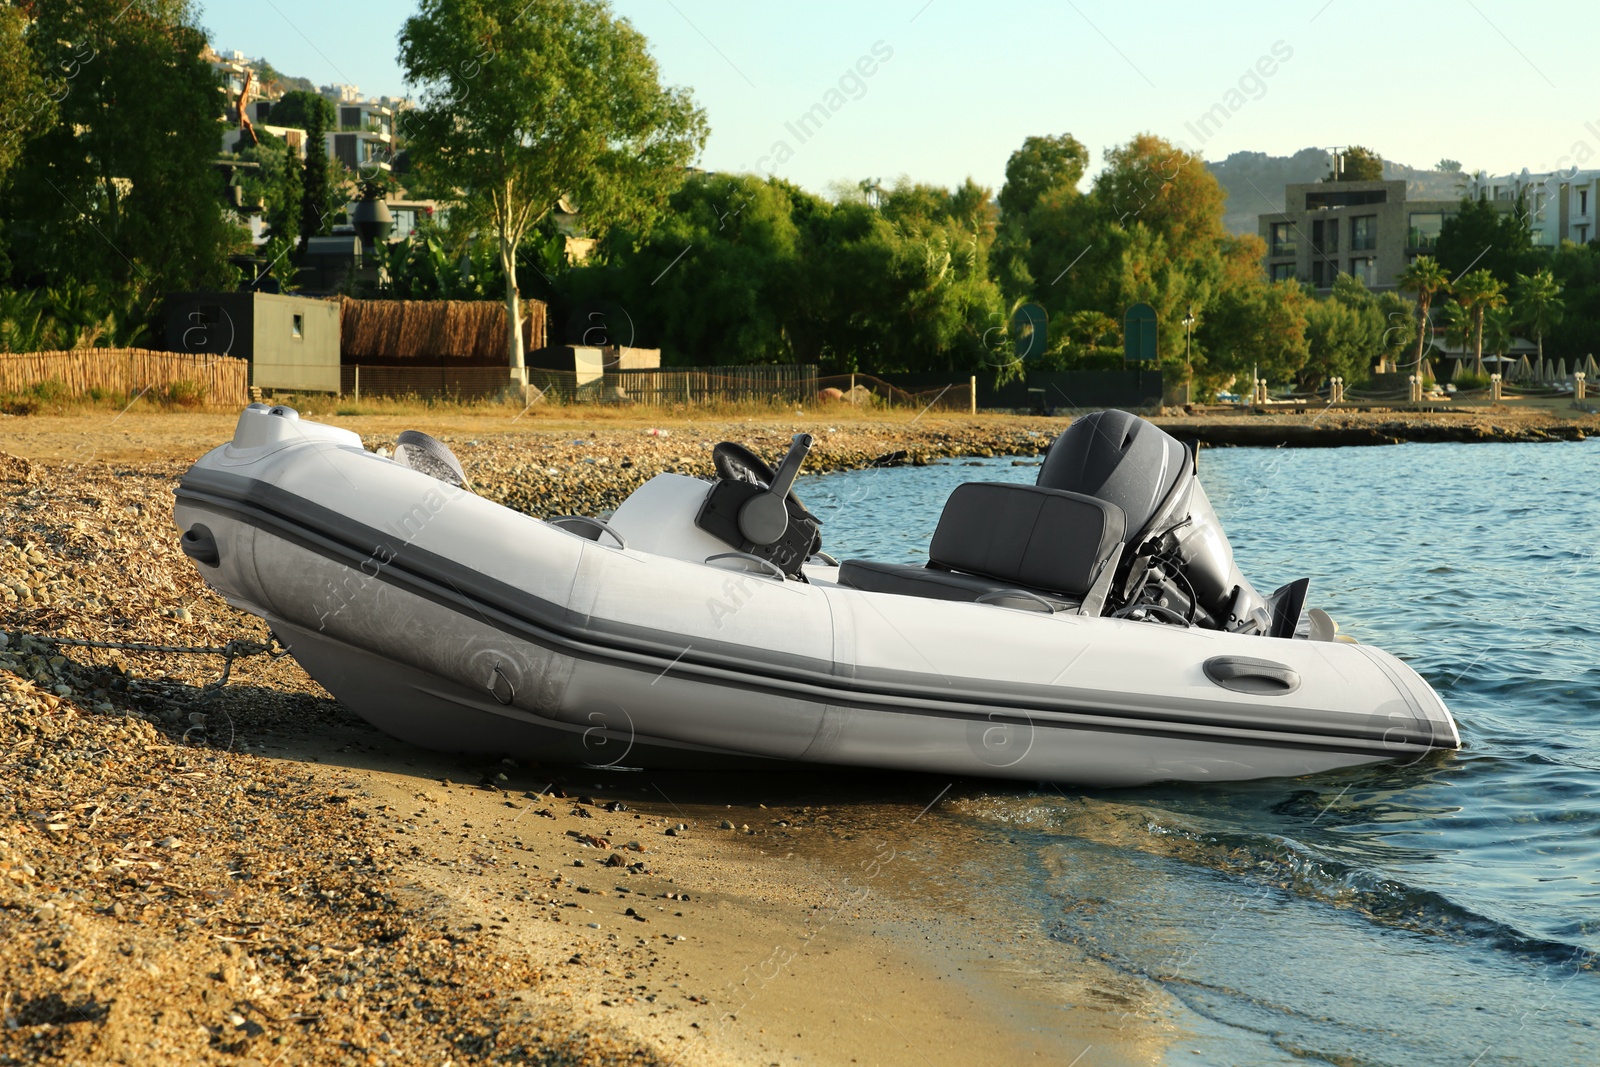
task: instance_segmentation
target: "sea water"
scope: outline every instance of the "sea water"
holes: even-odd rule
[[[1264,591],[1303,575],[1311,579],[1310,605],[1326,608],[1349,635],[1399,654],[1433,685],[1458,718],[1461,752],[1296,779],[1095,791],[967,780],[945,795],[938,813],[969,830],[970,848],[995,850],[987,865],[1011,870],[1032,903],[1047,946],[1093,956],[1179,1000],[1212,1030],[1202,1050],[1173,1049],[1170,1062],[1390,1064],[1600,1064],[1600,441],[1543,444],[1431,444],[1316,450],[1204,449],[1199,471],[1246,575]],[[1002,458],[804,478],[797,489],[824,524],[825,548],[839,556],[920,563],[947,493],[962,480],[1033,481],[1037,467]]]

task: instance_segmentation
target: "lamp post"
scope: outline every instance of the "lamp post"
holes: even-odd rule
[[[1182,321],[1186,334],[1186,361],[1185,402],[1186,406],[1192,399],[1192,331],[1196,321],[1191,304],[1186,309],[1186,314]]]

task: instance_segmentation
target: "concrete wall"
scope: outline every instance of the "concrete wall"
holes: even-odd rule
[[[289,391],[312,391],[338,393],[340,386],[340,309],[337,301],[271,294],[254,294],[254,301],[251,385],[259,388]]]

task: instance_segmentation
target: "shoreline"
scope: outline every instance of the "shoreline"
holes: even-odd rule
[[[18,633],[215,647],[235,638],[265,641],[265,628],[209,592],[175,544],[170,489],[191,459],[230,436],[233,415],[131,416],[121,420],[61,416],[5,438],[0,451],[0,595],[6,635],[0,653],[0,909],[0,1062],[173,1063],[484,1063],[517,1051],[576,1064],[1050,1062],[1093,1046],[1095,1063],[1147,1063],[1207,1041],[1207,1025],[1159,989],[1059,946],[1032,952],[1041,918],[1004,892],[982,891],[1004,875],[961,868],[963,831],[942,780],[813,769],[760,776],[635,774],[515,765],[437,755],[386,738],[337,705],[289,659],[239,659],[228,686],[206,696],[221,659],[23,644]],[[542,419],[513,428],[467,416],[339,419],[378,448],[412,425],[447,440],[485,494],[538,514],[600,510],[663,469],[709,475],[712,444],[734,438],[775,459],[799,429],[817,433],[812,472],[980,455],[1038,456],[1066,419],[953,417],[914,419],[615,420],[590,426]],[[1232,429],[1282,435],[1310,416],[1231,416]],[[1600,432],[1592,421],[1524,419],[1512,429],[1529,434]],[[1214,425],[1160,419],[1173,433]],[[1405,432],[1439,432],[1440,416]]]
[[[742,442],[775,464],[796,432],[812,432],[816,441],[802,474],[816,474],[875,466],[922,465],[949,458],[1041,455],[1071,420],[1066,417],[999,415],[865,415],[836,407],[737,419],[603,409],[586,418],[550,411],[523,420],[456,409],[410,415],[331,417],[323,421],[359,432],[368,448],[391,447],[401,429],[421,429],[441,439],[458,454],[480,494],[532,515],[593,514],[612,508],[654,474],[672,471],[703,477],[712,476],[711,449],[721,439]],[[1199,412],[1168,408],[1150,419],[1176,437],[1206,447],[1335,447],[1430,443],[1503,443],[1577,441],[1600,435],[1600,417],[1564,407],[1499,408],[1437,412],[1323,410]],[[91,413],[75,415],[0,417],[0,452],[43,463],[143,465],[175,460],[190,461],[231,437],[236,413]]]
[[[747,776],[628,774],[437,755],[389,739],[337,705],[289,659],[239,658],[227,686],[207,694],[221,658],[49,645],[24,634],[209,647],[268,636],[259,620],[235,612],[207,589],[174,543],[169,494],[183,462],[52,465],[0,455],[0,598],[6,607],[0,661],[0,931],[0,1062],[168,1064],[490,1063],[506,1056],[584,1065],[806,1063],[1049,1062],[1054,1049],[1095,1047],[1098,1063],[1148,1063],[1148,1045],[1183,1039],[1176,1005],[1090,959],[1056,964],[1049,988],[1121,992],[1015,1001],[1003,992],[1014,976],[991,961],[994,907],[976,898],[933,899],[925,889],[949,864],[925,847],[946,820],[937,805],[947,783],[818,769]]]

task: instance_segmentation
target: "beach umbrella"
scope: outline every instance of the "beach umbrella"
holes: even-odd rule
[[[1531,365],[1527,355],[1525,354],[1520,357],[1517,365],[1516,378],[1519,382],[1528,380],[1532,373]]]
[[[1600,376],[1600,368],[1597,364],[1593,354],[1586,355],[1585,368],[1586,376],[1592,380],[1593,379]]]
[[[1556,380],[1564,381],[1569,377],[1565,358],[1563,357],[1557,361],[1557,367],[1555,375]]]

